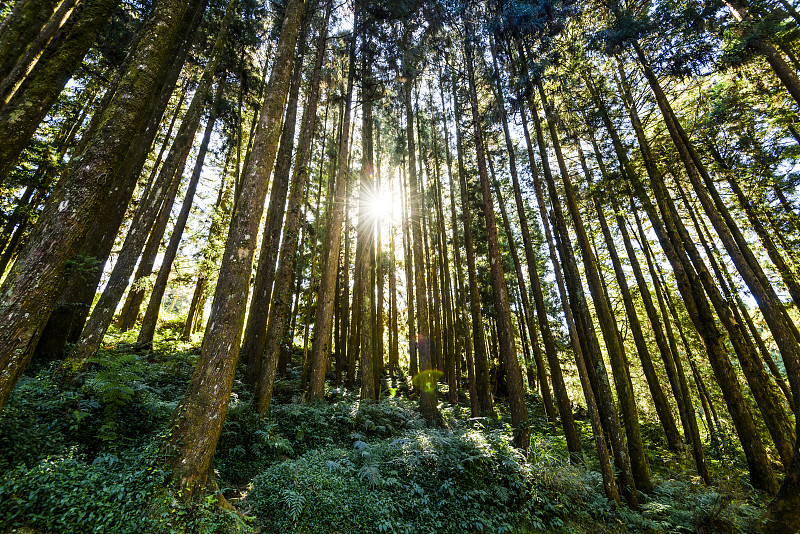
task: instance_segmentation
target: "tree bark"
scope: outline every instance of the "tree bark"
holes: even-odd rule
[[[177,37],[186,5],[176,0],[164,0],[157,4],[142,30],[143,36],[131,54],[136,60],[123,77],[115,95],[103,113],[103,120],[81,154],[76,156],[38,220],[26,246],[0,289],[0,409],[4,404],[28,362],[48,318],[66,284],[69,262],[78,250],[117,171],[125,158],[129,132],[139,131],[146,125],[153,99],[157,97],[163,70],[170,60],[164,53]]]
[[[475,79],[472,43],[468,40],[465,44],[465,63],[466,63],[478,168],[484,205],[484,215],[488,237],[489,258],[497,321],[498,339],[502,360],[506,368],[510,407],[515,445],[525,452],[530,444],[530,430],[528,426],[528,416],[520,367],[515,348],[505,277],[503,270],[491,192],[485,159],[483,134],[480,120]],[[468,21],[466,30],[469,35],[474,35]]]
[[[272,70],[266,89],[251,156],[242,179],[240,196],[233,213],[211,312],[202,349],[188,391],[173,414],[165,444],[173,479],[182,490],[181,497],[187,500],[199,494],[213,475],[212,462],[216,446],[227,411],[237,360],[258,229],[267,191],[267,178],[273,166],[290,76],[291,64],[304,7],[304,0],[288,0]]]
[[[251,387],[255,387],[260,372],[266,340],[266,333],[273,285],[279,248],[279,237],[283,222],[289,185],[297,116],[297,112],[309,22],[306,15],[298,39],[298,47],[295,55],[292,78],[281,138],[270,191],[266,219],[262,234],[259,257],[256,270],[250,307],[244,332],[241,355],[246,365],[245,379]]]

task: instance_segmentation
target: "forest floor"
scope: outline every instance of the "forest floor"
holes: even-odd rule
[[[302,403],[298,369],[291,366],[287,377],[277,382],[269,416],[259,419],[250,406],[250,395],[237,376],[229,411],[215,457],[216,480],[234,510],[222,510],[213,494],[194,504],[181,504],[168,487],[157,443],[188,383],[200,348],[161,336],[152,351],[139,351],[130,342],[132,336],[112,334],[90,370],[77,385],[62,381],[52,365],[34,361],[0,415],[0,533],[170,533],[174,532],[309,533],[512,533],[545,532],[584,533],[747,533],[757,525],[767,500],[748,486],[744,461],[721,435],[708,455],[714,484],[705,487],[693,473],[689,452],[669,453],[655,423],[642,423],[656,490],[642,497],[639,509],[617,508],[605,498],[593,454],[593,442],[588,421],[579,421],[587,466],[570,465],[560,428],[547,422],[537,396],[528,395],[533,443],[527,457],[510,445],[511,431],[506,406],[498,402],[498,418],[471,418],[467,401],[451,407],[440,395],[440,409],[449,428],[430,428],[421,417],[406,384],[385,376],[383,398],[378,404],[360,404],[357,393],[341,388],[328,389],[326,403]]]

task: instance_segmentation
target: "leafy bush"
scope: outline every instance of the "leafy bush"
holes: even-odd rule
[[[0,486],[0,528],[31,526],[51,532],[99,532],[138,533],[158,525],[162,519],[150,517],[145,511],[153,506],[163,488],[166,473],[159,468],[154,456],[148,453],[120,457],[105,454],[98,456],[90,463],[73,456],[43,460],[30,469],[22,466],[6,474]]]
[[[0,474],[10,470],[20,465],[30,468],[50,453],[56,455],[64,452],[68,444],[66,437],[69,431],[70,424],[74,421],[65,408],[65,398],[58,391],[57,386],[45,372],[33,377],[23,376],[5,407],[0,412]]]
[[[237,403],[230,406],[217,446],[214,464],[223,480],[233,483],[247,482],[271,463],[279,459],[294,456],[294,450],[290,442],[276,431],[276,424],[271,418],[260,418],[249,404]]]
[[[254,489],[247,498],[257,515],[272,532],[340,532],[363,533],[401,532],[511,532],[515,523],[526,523],[536,526],[559,526],[572,501],[551,502],[543,488],[554,483],[554,477],[539,478],[532,476],[533,464],[526,463],[517,450],[510,446],[506,435],[497,433],[486,436],[476,431],[456,432],[434,429],[414,429],[402,432],[398,438],[367,442],[362,434],[352,433],[350,448],[334,447],[313,450],[295,460],[287,460],[271,467],[254,481]],[[576,480],[557,479],[560,490],[571,496],[584,488]]]

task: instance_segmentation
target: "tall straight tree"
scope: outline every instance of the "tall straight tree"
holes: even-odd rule
[[[349,47],[349,61],[341,131],[339,139],[334,193],[331,212],[326,225],[325,236],[321,259],[320,278],[320,285],[315,315],[314,336],[312,347],[311,376],[308,397],[312,399],[323,399],[325,376],[328,366],[332,328],[336,273],[339,261],[339,253],[342,235],[342,229],[345,219],[345,208],[347,185],[349,180],[348,165],[348,154],[350,143],[350,133],[353,85],[354,85],[356,38],[359,29],[358,10],[354,15],[353,31]],[[349,379],[352,367],[348,367]]]
[[[558,163],[563,185],[567,207],[573,220],[574,228],[584,260],[584,268],[598,319],[609,356],[627,439],[628,451],[636,487],[641,491],[648,492],[652,491],[652,484],[640,431],[637,407],[635,403],[625,349],[621,342],[619,333],[603,291],[596,264],[596,260],[588,239],[577,203],[577,199],[562,152],[556,124],[558,120],[557,113],[552,105],[548,103],[542,82],[538,78],[537,87],[545,111],[551,139]],[[553,196],[551,202],[559,202],[558,197]],[[551,195],[557,194],[552,187]]]
[[[289,82],[292,59],[304,9],[304,0],[288,0],[270,77],[267,86],[250,157],[241,182],[241,192],[233,212],[208,326],[205,333],[205,340],[188,390],[173,414],[165,443],[173,479],[183,490],[180,495],[187,499],[199,494],[213,476],[212,461],[227,410],[236,367],[258,229],[267,191],[267,179],[273,166]]]
[[[417,346],[416,345],[420,371],[425,372],[433,370],[433,363],[431,353],[431,335],[428,312],[425,258],[423,249],[422,214],[422,204],[416,166],[417,158],[414,130],[414,110],[412,106],[412,93],[415,66],[410,63],[411,59],[407,56],[403,65],[405,79],[403,91],[406,125],[406,140],[408,149],[409,217],[411,232],[414,275]],[[420,387],[420,409],[425,420],[441,423],[442,419],[436,403],[436,380],[421,379],[417,382]],[[403,42],[407,46],[411,30],[407,25],[403,30]]]
[[[294,145],[298,104],[303,73],[303,63],[307,44],[306,37],[310,23],[307,15],[301,28],[295,57],[291,84],[274,174],[271,184],[270,197],[265,224],[263,229],[251,303],[243,336],[242,349],[242,356],[247,366],[245,379],[253,387],[259,375],[263,356],[271,296],[278,254],[281,226],[284,216],[291,172],[292,150]]]
[[[475,140],[478,168],[484,205],[484,215],[488,237],[489,261],[491,269],[492,286],[497,317],[497,335],[500,346],[501,357],[506,369],[510,408],[514,430],[514,443],[525,451],[530,443],[530,430],[528,426],[528,414],[524,396],[524,389],[520,367],[515,347],[507,289],[503,270],[492,198],[484,151],[484,142],[478,106],[478,100],[475,81],[473,44],[469,37],[465,42],[464,50]],[[468,36],[475,35],[471,23],[466,20],[465,27]]]
[[[462,119],[461,106],[457,89],[455,75],[451,74],[453,98],[453,108],[456,132],[457,163],[460,191],[462,218],[464,233],[464,243],[467,262],[468,284],[468,295],[472,325],[472,335],[474,351],[475,378],[477,399],[481,412],[494,413],[493,399],[489,385],[487,348],[477,280],[477,275],[472,228],[472,219],[467,184],[465,161],[465,150],[461,123]]]
[[[723,341],[723,336],[717,326],[706,292],[719,294],[715,285],[702,282],[702,273],[708,274],[704,264],[694,249],[694,245],[678,215],[664,183],[663,177],[650,148],[650,143],[644,132],[637,108],[623,76],[621,80],[625,104],[634,130],[653,194],[657,202],[658,212],[650,199],[641,181],[635,173],[625,173],[628,179],[645,210],[676,277],[678,288],[690,317],[703,342],[715,375],[720,386],[748,462],[751,483],[755,487],[773,493],[778,489],[775,475],[768,462],[763,444],[756,430],[754,420],[747,406]]]
[[[325,17],[320,19],[317,48],[311,88],[305,108],[301,128],[301,134],[287,206],[286,220],[283,228],[282,243],[275,280],[275,285],[266,335],[264,352],[256,389],[256,403],[259,414],[264,415],[269,407],[282,343],[286,335],[289,307],[298,246],[298,232],[301,226],[301,218],[305,222],[305,215],[301,210],[306,194],[306,182],[310,171],[309,166],[320,91],[321,72],[325,57],[325,45],[332,6],[329,0],[326,8]],[[294,335],[289,333],[290,339]]]
[[[186,7],[186,3],[176,0],[164,0],[157,3],[142,29],[142,35],[132,53],[133,58],[114,95],[102,113],[102,120],[83,145],[83,151],[75,156],[33,229],[29,241],[0,288],[0,408],[2,408],[28,362],[45,324],[65,286],[69,264],[85,236],[109,185],[114,179],[127,153],[128,134],[144,127],[149,117],[150,108],[160,89],[159,82],[171,58],[164,54],[177,38]]]

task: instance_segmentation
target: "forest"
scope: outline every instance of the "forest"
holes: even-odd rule
[[[800,125],[800,11],[788,0],[0,0],[0,533],[466,533],[800,533]]]

